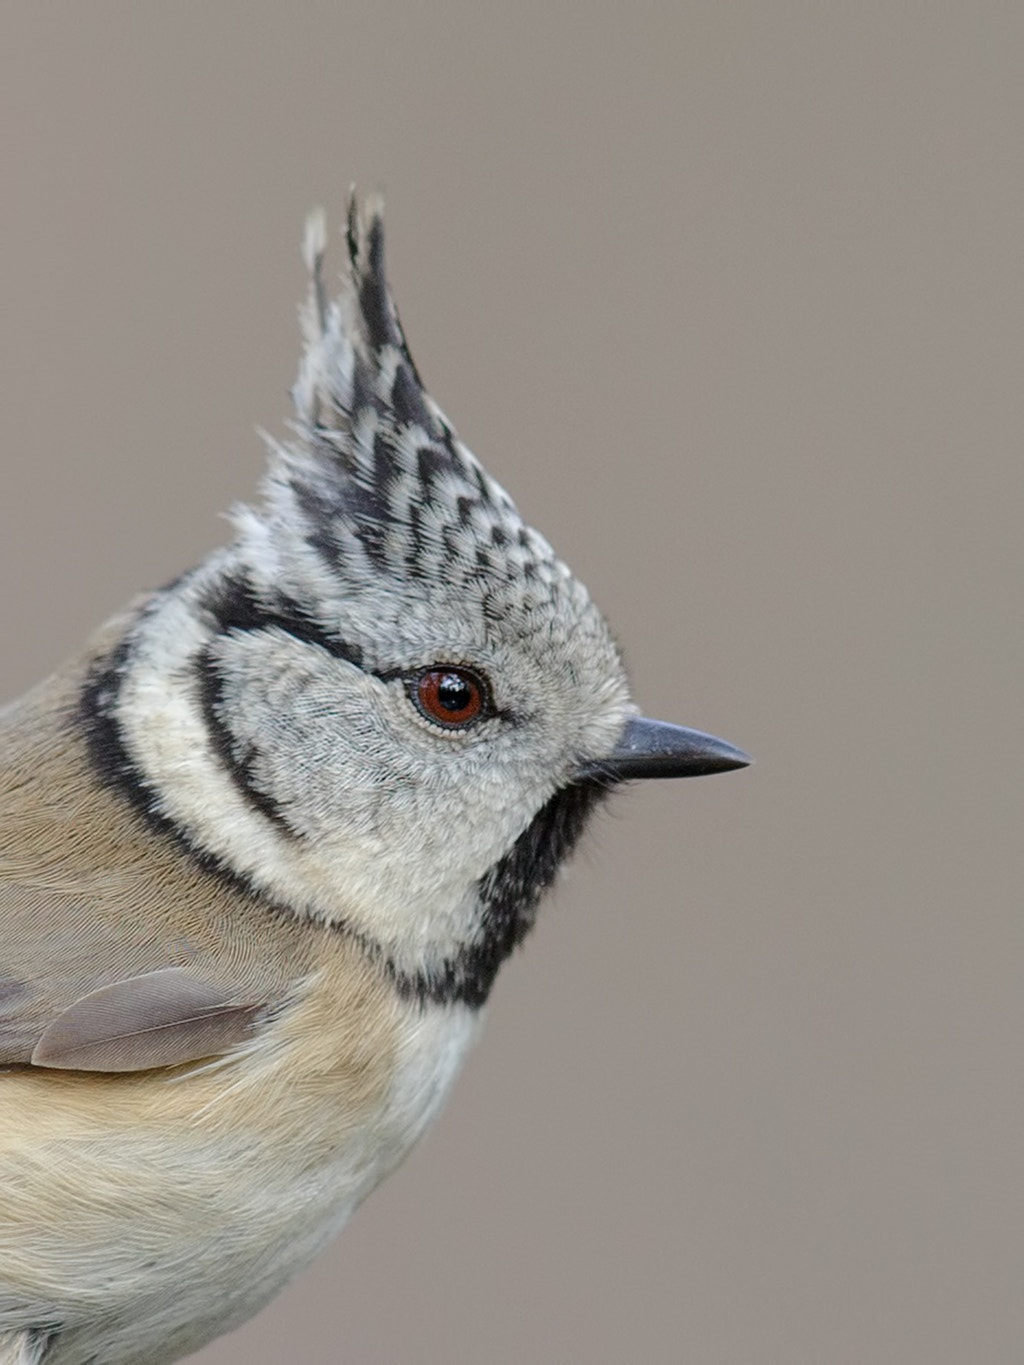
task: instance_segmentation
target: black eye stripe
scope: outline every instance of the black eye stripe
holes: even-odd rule
[[[257,751],[254,745],[250,743],[240,758],[234,737],[222,714],[224,679],[211,652],[207,649],[201,652],[196,662],[197,691],[212,749],[243,799],[289,837],[294,837],[295,832],[281,808],[270,793],[258,784],[254,773]]]
[[[363,651],[359,646],[332,635],[308,616],[294,600],[280,595],[272,607],[259,599],[251,584],[244,578],[231,578],[221,581],[203,602],[203,606],[216,623],[219,636],[241,631],[247,633],[275,629],[322,649],[332,656],[343,660],[384,681],[398,680],[402,683],[415,707],[432,722],[453,729],[464,729],[495,716],[512,722],[518,718],[496,708],[490,683],[486,675],[477,669],[462,663],[437,662],[426,668],[376,669],[367,666]],[[482,708],[466,720],[458,720],[450,726],[424,710],[416,694],[419,679],[429,671],[437,671],[457,677],[465,675],[480,689]],[[455,705],[453,696],[451,707],[441,706],[456,715],[461,708]]]
[[[297,603],[285,597],[279,598],[275,608],[270,608],[259,600],[248,583],[241,579],[229,579],[220,584],[204,603],[205,608],[215,620],[222,635],[234,631],[250,632],[275,628],[303,642],[316,645],[335,657],[340,658],[360,668],[364,667],[363,651],[357,646],[334,637],[304,613]]]

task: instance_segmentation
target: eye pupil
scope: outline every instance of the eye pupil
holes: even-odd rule
[[[471,704],[473,696],[473,690],[468,681],[456,674],[446,674],[439,681],[437,691],[438,702],[448,712],[458,712],[464,710]]]
[[[414,699],[423,715],[429,720],[448,729],[462,728],[481,717],[485,710],[487,696],[485,685],[470,671],[448,666],[425,670],[415,680]]]

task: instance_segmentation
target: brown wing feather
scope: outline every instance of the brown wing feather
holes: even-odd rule
[[[222,990],[195,978],[181,968],[167,968],[112,983],[76,1000],[44,1029],[30,1056],[32,1065],[51,1068],[120,1072],[170,1066],[228,1051],[244,1041],[260,1013],[260,1006],[229,1005]]]
[[[108,902],[91,894],[75,895],[4,880],[0,869],[0,1065],[29,1064],[39,1067],[120,1072],[170,1066],[228,1052],[246,1039],[274,1001],[287,994],[287,983],[262,979],[225,944],[210,943],[208,935],[170,936],[119,893]]]
[[[331,936],[276,911],[223,878],[208,872],[167,836],[155,831],[95,771],[75,717],[89,655],[0,713],[0,1064],[117,1071],[176,1065],[229,1051],[250,1035],[263,1017],[294,1000],[318,973]],[[114,621],[99,634],[93,647],[109,649],[125,622]]]

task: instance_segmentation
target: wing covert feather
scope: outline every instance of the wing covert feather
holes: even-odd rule
[[[0,1064],[111,1072],[133,1071],[172,1066],[228,1052],[249,1038],[268,1008],[285,994],[239,968],[227,949],[221,954],[182,938],[170,939],[140,922],[121,896],[112,908],[101,897],[0,880]]]
[[[228,1051],[245,1040],[261,1007],[229,1004],[220,989],[195,978],[182,968],[172,967],[115,982],[79,998],[45,1028],[31,1055],[31,1065],[51,1068],[119,1072],[171,1066]]]

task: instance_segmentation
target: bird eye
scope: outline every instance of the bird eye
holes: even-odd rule
[[[485,714],[488,707],[488,694],[485,685],[475,674],[464,668],[452,666],[439,666],[425,670],[414,679],[413,697],[421,713],[429,720],[448,729],[464,728]]]

